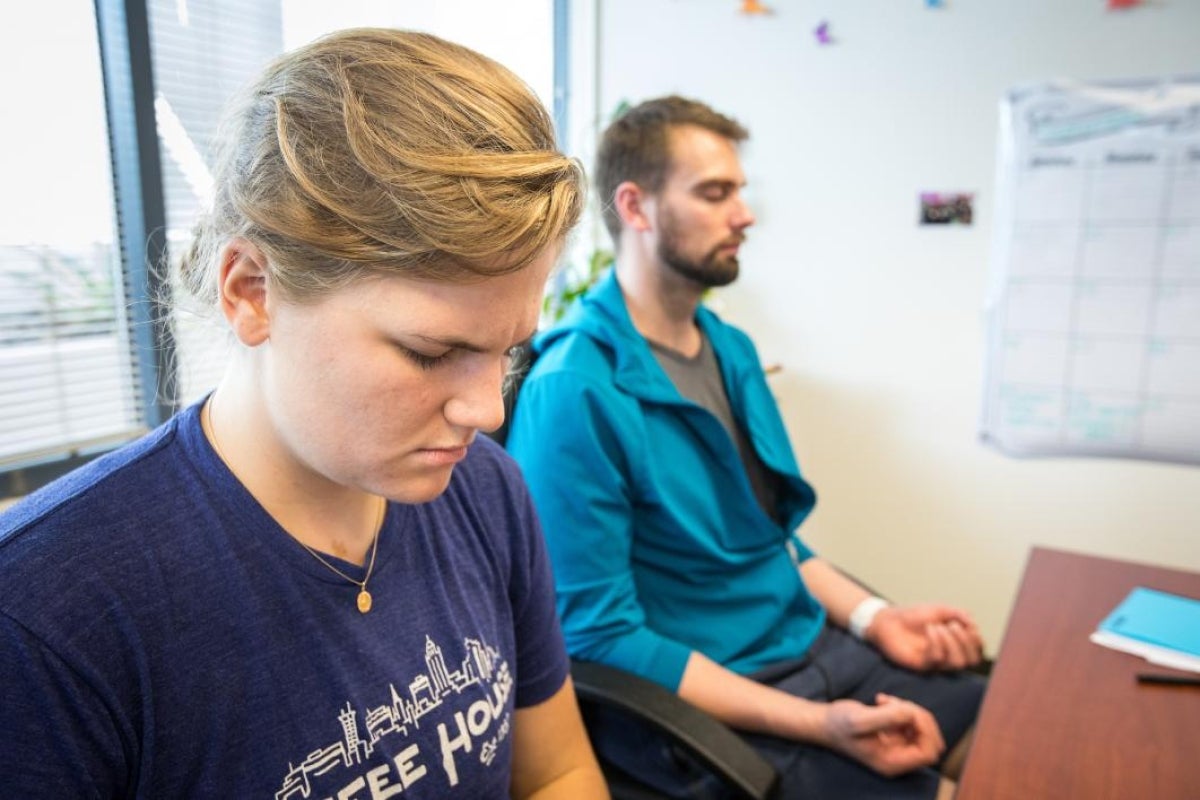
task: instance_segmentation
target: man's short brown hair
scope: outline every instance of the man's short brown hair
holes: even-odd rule
[[[602,136],[595,163],[595,178],[605,224],[615,243],[620,239],[621,221],[614,205],[614,196],[617,186],[630,180],[650,193],[661,191],[671,164],[669,133],[672,128],[690,125],[702,128],[735,142],[740,142],[748,138],[749,132],[735,120],[716,111],[704,103],[675,95],[645,101],[626,111],[609,126]]]

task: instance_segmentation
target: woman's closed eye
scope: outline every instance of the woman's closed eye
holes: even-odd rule
[[[399,344],[398,343],[397,347],[405,357],[418,367],[424,370],[431,370],[447,362],[455,351],[451,348],[437,355],[420,352]]]

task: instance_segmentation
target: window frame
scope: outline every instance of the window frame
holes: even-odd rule
[[[167,274],[166,218],[160,150],[154,104],[154,87],[148,9],[145,0],[95,0],[97,31],[99,37],[119,238],[134,360],[140,380],[141,406],[147,426],[153,429],[178,411],[169,374],[175,356],[167,303]]]
[[[145,0],[93,0],[106,114],[120,262],[133,367],[139,394],[138,407],[147,428],[154,428],[179,410],[169,369],[176,356],[170,327],[166,281],[166,223],[160,152],[156,126],[148,8]],[[59,458],[33,465],[0,470],[0,499],[22,496],[82,465],[115,446],[86,453],[65,448]]]

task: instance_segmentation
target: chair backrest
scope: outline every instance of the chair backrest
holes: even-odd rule
[[[652,726],[676,746],[686,750],[718,778],[730,796],[752,800],[769,800],[778,790],[779,777],[774,767],[734,731],[664,687],[633,674],[607,665],[573,660],[571,670],[577,696],[586,722],[594,711],[608,710]],[[662,796],[620,769],[618,765],[609,763],[597,752],[612,794],[618,800],[630,800]]]

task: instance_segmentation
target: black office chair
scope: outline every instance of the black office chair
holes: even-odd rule
[[[767,800],[774,796],[779,778],[775,768],[734,731],[662,686],[620,669],[592,662],[572,661],[571,674],[586,726],[596,712],[607,710],[653,726],[668,737],[673,744],[691,754],[727,786],[733,796],[755,800]],[[642,783],[616,765],[608,762],[598,753],[610,792],[615,800],[661,800],[664,796]]]

